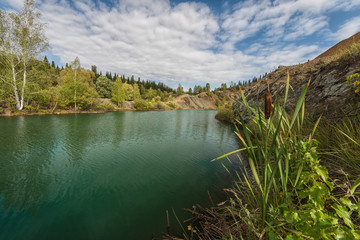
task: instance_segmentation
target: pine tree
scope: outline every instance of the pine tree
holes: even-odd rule
[[[48,68],[50,68],[50,66],[49,62],[47,58],[47,56],[45,56],[43,62],[45,63]]]
[[[206,83],[206,92],[208,92],[209,94],[210,90],[210,84],[208,83]]]
[[[184,94],[184,92],[183,88],[181,84],[179,84],[176,91],[176,96],[180,96],[180,95]]]

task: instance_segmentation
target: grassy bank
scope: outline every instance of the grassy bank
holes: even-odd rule
[[[242,158],[238,157],[241,167],[237,170],[232,188],[227,190],[229,197],[227,201],[220,206],[193,211],[194,220],[188,225],[181,238],[186,239],[360,239],[360,210],[359,193],[356,188],[360,185],[359,170],[360,142],[359,136],[360,120],[358,115],[349,116],[338,121],[325,121],[318,117],[313,123],[305,118],[305,97],[308,84],[298,98],[292,113],[287,113],[285,109],[289,88],[289,79],[287,79],[285,98],[275,102],[270,119],[266,119],[262,110],[256,106],[250,107],[243,94],[241,103],[247,108],[247,114],[251,114],[251,120],[245,123],[242,117],[244,113],[239,113],[237,122],[240,129],[235,132],[242,143],[242,147],[236,151],[225,155],[214,160],[223,161],[231,154],[240,152],[247,161],[243,165]]]

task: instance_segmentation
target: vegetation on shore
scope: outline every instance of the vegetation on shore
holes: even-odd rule
[[[358,112],[337,122],[319,118],[314,122],[307,119],[305,108],[305,97],[308,84],[298,98],[291,114],[285,110],[290,86],[288,76],[284,101],[276,100],[270,119],[266,119],[262,110],[258,106],[249,104],[243,94],[239,102],[245,106],[248,111],[237,114],[237,124],[240,128],[235,131],[241,142],[241,148],[233,152],[220,157],[214,160],[219,160],[240,152],[239,161],[232,164],[239,166],[235,173],[230,173],[235,177],[232,188],[227,190],[229,197],[227,201],[219,206],[208,208],[199,208],[190,211],[194,216],[193,220],[188,226],[188,231],[183,232],[182,239],[360,239],[360,207],[358,186],[360,185],[360,170],[359,166],[360,146],[360,121]],[[243,119],[244,113],[252,119],[246,123]],[[353,80],[355,75],[348,78]],[[178,239],[167,235],[171,239]],[[229,173],[233,171],[226,169]]]

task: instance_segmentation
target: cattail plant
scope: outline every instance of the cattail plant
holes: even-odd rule
[[[267,119],[269,119],[271,115],[272,105],[272,94],[270,93],[269,82],[267,78],[268,90],[268,91],[265,96],[265,109],[264,111],[266,120]]]

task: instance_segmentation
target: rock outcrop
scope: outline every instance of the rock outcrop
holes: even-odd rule
[[[239,91],[233,90],[227,90],[223,91],[219,90],[215,93],[217,94],[212,93],[208,93],[204,92],[196,95],[192,95],[186,94],[178,96],[174,101],[180,109],[212,109],[214,110],[217,109],[217,102],[219,101],[223,103],[232,102],[240,97],[240,95]]]
[[[262,108],[264,96],[267,92],[267,80],[269,83],[270,91],[273,95],[273,100],[277,98],[282,100],[285,94],[286,80],[287,72],[290,76],[290,84],[294,90],[289,90],[289,95],[287,104],[290,108],[294,105],[295,97],[298,97],[306,85],[310,80],[310,84],[306,96],[306,108],[315,116],[322,114],[328,117],[340,114],[346,114],[346,111],[360,102],[360,95],[355,93],[352,85],[346,84],[346,78],[355,73],[360,73],[360,49],[358,44],[358,50],[351,50],[346,51],[346,48],[338,44],[335,50],[330,48],[326,54],[321,55],[315,59],[306,63],[292,66],[280,66],[275,70],[259,81],[243,88],[244,95],[249,103],[255,103]],[[245,108],[237,102],[234,102],[233,107],[236,110],[245,113]],[[336,52],[337,56],[331,57],[330,52]],[[349,41],[344,41],[349,48],[353,46],[347,44]],[[342,49],[342,54],[337,54],[340,52],[336,49]],[[243,115],[246,121],[246,114]],[[356,39],[352,37],[348,39]]]
[[[181,95],[176,98],[175,97],[175,102],[179,108],[184,109],[217,109],[216,102],[218,98],[218,97],[214,95],[210,95],[205,92],[197,95],[191,95],[187,94]]]

